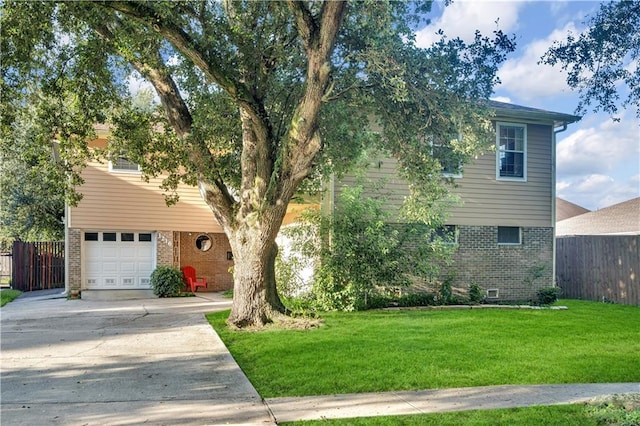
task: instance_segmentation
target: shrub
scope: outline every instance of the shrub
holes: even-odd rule
[[[179,295],[180,291],[184,285],[183,279],[181,271],[176,268],[168,266],[158,266],[152,273],[150,279],[153,290],[153,293],[159,297],[173,297]]]
[[[444,305],[455,304],[457,301],[457,297],[453,293],[451,282],[449,280],[445,280],[441,285],[439,291],[439,299],[441,304]]]
[[[472,283],[470,286],[468,295],[470,304],[478,304],[482,302],[484,297],[484,294],[482,288],[476,283]]]
[[[431,306],[436,304],[436,300],[434,294],[424,293],[409,293],[401,296],[398,300],[398,305],[404,307],[425,306]]]
[[[560,289],[557,287],[547,287],[541,289],[537,291],[537,303],[540,305],[549,305],[557,301],[560,294]]]

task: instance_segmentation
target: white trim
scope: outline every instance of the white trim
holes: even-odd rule
[[[136,174],[141,174],[141,168],[139,164],[137,164],[137,170],[126,169],[114,168],[114,163],[110,160],[109,159],[108,168],[109,172],[114,173]],[[128,158],[127,161],[129,161]]]
[[[527,128],[527,124],[523,123],[497,122],[496,125],[495,139],[496,157],[496,180],[518,182],[527,182],[527,172],[528,154],[527,156],[528,147],[527,138],[528,140]],[[500,130],[501,126],[518,127],[523,129],[523,177],[506,177],[500,175]]]

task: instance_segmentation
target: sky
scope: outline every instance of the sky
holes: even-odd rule
[[[497,29],[516,36],[517,47],[497,73],[502,83],[496,89],[493,99],[500,101],[574,115],[579,96],[566,83],[566,76],[559,67],[538,64],[539,60],[555,40],[565,40],[569,31],[577,35],[586,28],[587,17],[598,12],[600,1],[513,1],[454,0],[447,8],[438,0],[433,6],[430,24],[417,32],[416,41],[419,46],[428,47],[436,38],[436,31],[441,28],[449,38],[458,37],[471,42],[476,28],[487,36]],[[557,196],[591,210],[595,210],[640,196],[640,124],[633,109],[620,113],[621,122],[614,122],[608,114],[587,112],[579,122],[570,124],[567,130],[557,135]]]

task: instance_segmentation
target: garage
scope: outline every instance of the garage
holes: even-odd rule
[[[100,232],[84,232],[83,240],[84,260],[84,288],[90,290],[139,289],[150,289],[150,274],[155,267],[155,234],[151,232],[129,232],[102,231]]]

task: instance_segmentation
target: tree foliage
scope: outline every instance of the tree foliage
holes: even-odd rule
[[[13,123],[35,86],[47,96],[36,117],[58,140],[73,182],[78,178],[95,123],[110,123],[113,131],[109,152],[123,153],[140,163],[146,177],[165,173],[164,188],[170,193],[181,183],[196,185],[229,239],[234,256],[234,303],[229,322],[237,326],[265,324],[284,311],[276,290],[273,266],[277,251],[275,239],[290,201],[301,189],[316,189],[319,177],[346,172],[363,149],[374,145],[398,158],[417,195],[442,194],[442,181],[434,174],[427,133],[439,136],[462,133],[464,139],[454,148],[468,157],[490,142],[489,113],[483,105],[496,82],[496,67],[514,47],[511,39],[498,31],[491,38],[478,35],[472,44],[446,38],[427,50],[415,47],[413,31],[431,7],[430,2],[357,1],[222,1],[102,1],[84,2],[44,1],[5,1],[1,20],[2,82],[3,123]],[[133,76],[150,82],[160,103],[154,108],[141,108],[133,103],[126,84]],[[367,131],[374,119],[382,130],[378,136]]]
[[[64,239],[64,226],[63,222],[65,205],[66,177],[63,168],[55,161],[54,150],[51,141],[33,119],[35,111],[28,109],[17,117],[11,126],[3,126],[1,130],[0,145],[0,220],[0,238],[7,243],[16,240],[27,241],[60,240]]]
[[[569,86],[579,91],[580,99],[577,109],[577,113],[585,113],[588,106],[592,105],[594,111],[602,111],[614,115],[618,113],[620,107],[636,107],[636,117],[640,117],[640,46],[640,0],[624,0],[620,1],[602,3],[597,14],[588,20],[588,29],[577,35],[569,34],[566,41],[555,42],[542,58],[542,62],[552,65],[561,64],[563,69],[568,71],[567,80]],[[628,92],[620,98],[624,90]]]
[[[386,206],[384,183],[370,182],[359,177],[357,185],[342,188],[337,198],[334,212],[330,214],[312,210],[307,213],[302,223],[285,231],[291,238],[295,253],[300,253],[305,259],[317,259],[312,288],[312,298],[315,306],[321,310],[358,310],[367,308],[369,299],[380,291],[408,286],[417,281],[429,281],[438,277],[439,267],[446,264],[454,246],[445,243],[435,231],[442,222],[432,223],[428,226],[423,223],[398,223],[397,218]],[[439,214],[440,221],[445,218]]]

